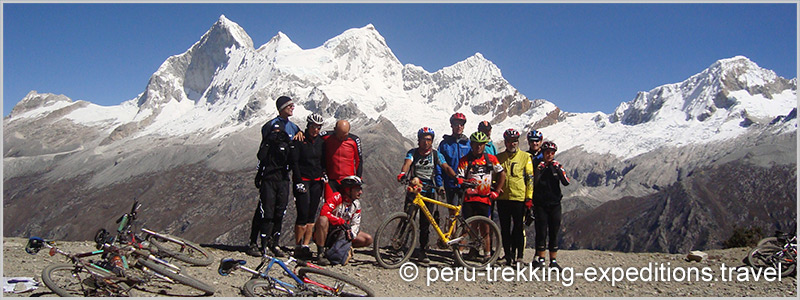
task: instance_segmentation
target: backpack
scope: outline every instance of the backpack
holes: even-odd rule
[[[278,132],[274,133],[271,133],[263,139],[257,154],[257,157],[261,163],[267,165],[267,161],[273,162],[275,165],[280,166],[286,165],[290,160],[290,156],[289,151],[290,147],[289,142],[284,137],[287,135],[283,132]]]
[[[331,234],[326,242],[329,248],[325,252],[325,257],[330,261],[332,265],[340,264],[341,265],[346,265],[350,257],[350,253],[352,244],[346,237],[346,231],[341,227],[337,226]]]

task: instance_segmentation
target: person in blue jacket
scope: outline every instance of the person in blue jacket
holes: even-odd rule
[[[495,146],[491,140],[491,136],[492,126],[489,121],[483,120],[485,121],[481,121],[478,125],[478,131],[482,132],[488,136],[490,140],[486,144],[484,152],[495,156],[497,155],[497,150]]]
[[[444,158],[446,163],[451,166],[458,166],[459,160],[471,151],[469,140],[467,136],[463,134],[466,122],[466,118],[464,114],[456,112],[450,118],[450,122],[452,130],[452,135],[444,135],[438,147],[438,151]],[[459,190],[460,186],[456,177],[442,176],[441,173],[436,175],[437,181],[442,180],[445,191],[445,197],[448,203],[454,205],[459,205],[463,198],[463,193]],[[451,210],[450,215],[455,214]]]

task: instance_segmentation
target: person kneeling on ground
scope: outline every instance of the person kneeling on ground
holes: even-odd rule
[[[362,193],[362,180],[357,176],[347,176],[339,182],[339,192],[333,192],[329,184],[325,184],[325,202],[315,225],[314,238],[318,251],[318,264],[323,266],[331,263],[328,257],[331,254],[340,254],[343,248],[351,255],[346,243],[350,242],[353,248],[365,247],[371,245],[373,241],[372,236],[360,230],[361,214],[361,207],[360,200]],[[341,260],[335,257],[342,265],[346,264],[349,256]],[[334,251],[326,251],[330,246]]]

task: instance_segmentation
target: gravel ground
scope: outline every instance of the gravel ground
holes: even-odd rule
[[[645,253],[626,253],[590,250],[559,250],[559,263],[566,269],[561,273],[549,272],[549,277],[540,270],[531,273],[526,264],[515,268],[500,268],[490,271],[487,277],[485,269],[474,273],[455,267],[448,251],[435,251],[430,257],[432,261],[428,266],[415,265],[418,271],[416,279],[406,281],[401,276],[401,269],[405,275],[413,276],[415,267],[386,270],[377,265],[370,253],[372,249],[358,250],[350,264],[327,268],[354,278],[370,286],[378,296],[387,297],[546,297],[550,296],[571,297],[742,297],[747,296],[770,297],[798,297],[796,275],[779,278],[746,270],[728,269],[723,273],[722,268],[743,266],[742,259],[748,250],[744,248],[705,251],[709,254],[708,259],[701,262],[687,262],[683,254]],[[31,277],[40,282],[42,268],[50,264],[66,262],[62,256],[49,256],[44,251],[35,256],[24,253],[25,238],[3,237],[3,277]],[[185,267],[185,273],[216,287],[215,297],[243,297],[240,289],[250,277],[241,270],[228,276],[219,276],[216,263],[206,267]],[[181,285],[154,284],[146,286],[134,295],[147,297],[184,296],[197,296],[203,293]],[[222,258],[245,259],[252,268],[260,261],[243,253],[243,247],[214,246],[207,248],[218,260]],[[59,247],[74,252],[94,250],[94,242],[59,242]],[[4,296],[20,296],[24,297],[57,296],[42,284],[37,290],[16,294],[4,292]],[[533,249],[526,249],[524,262],[529,262],[533,256]],[[274,268],[271,275],[278,276]]]

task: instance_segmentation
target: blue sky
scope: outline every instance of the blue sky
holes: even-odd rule
[[[243,27],[258,48],[281,30],[303,49],[315,48],[347,29],[373,24],[402,63],[418,65],[431,72],[453,64],[479,52],[501,69],[505,78],[530,99],[544,98],[569,112],[612,112],[619,103],[632,100],[638,91],[647,91],[658,86],[682,81],[706,68],[717,60],[742,55],[786,78],[797,77],[797,7],[795,3],[749,4],[546,4],[539,3],[495,4],[28,4],[3,3],[3,116],[8,115],[13,106],[31,90],[65,95],[75,100],[84,100],[103,105],[115,105],[135,97],[144,90],[149,78],[169,56],[183,53],[197,41],[222,14]]]

